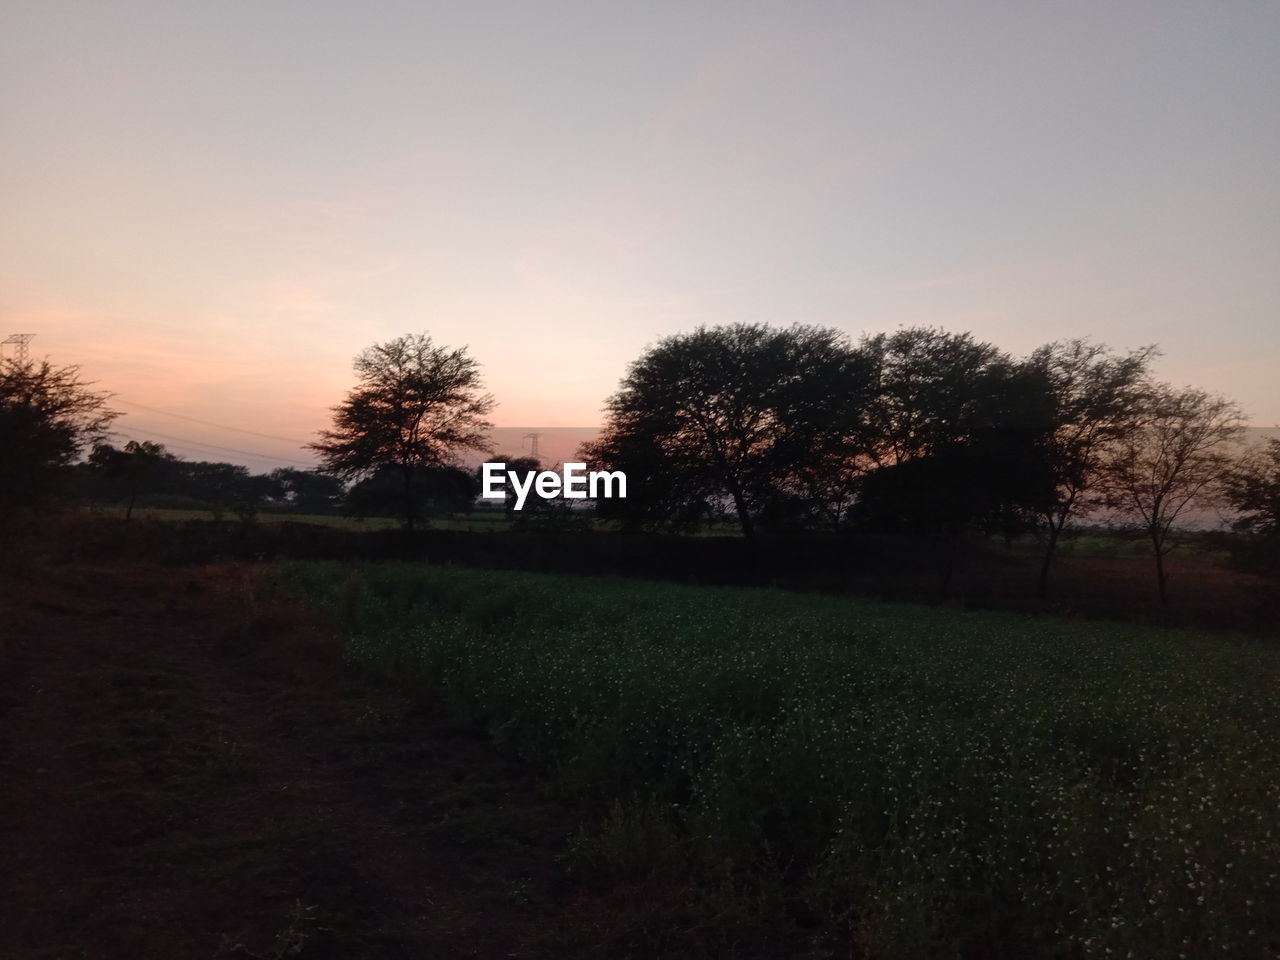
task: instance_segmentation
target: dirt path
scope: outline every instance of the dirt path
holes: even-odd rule
[[[69,565],[2,582],[0,659],[0,958],[357,957],[533,957],[677,955],[679,903],[655,903],[654,893],[590,887],[574,877],[563,856],[575,823],[527,771],[500,757],[477,732],[456,726],[433,710],[348,673],[320,628],[295,611],[258,608],[246,569],[94,568]]]

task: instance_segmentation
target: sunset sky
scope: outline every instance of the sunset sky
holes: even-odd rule
[[[594,426],[628,362],[659,337],[702,324],[742,321],[831,324],[854,334],[920,323],[970,331],[1019,355],[1048,340],[1088,334],[1120,348],[1161,344],[1160,376],[1232,395],[1261,428],[1280,422],[1280,4],[1265,2],[1038,4],[784,3],[68,2],[0,2],[0,333],[35,332],[32,353],[81,368],[119,398],[120,432],[194,456],[267,465],[310,459],[301,450],[352,382],[351,357],[372,342],[423,330],[445,345],[467,345],[483,365],[498,425]]]

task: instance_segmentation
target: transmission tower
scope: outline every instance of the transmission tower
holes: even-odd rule
[[[539,443],[540,433],[532,432],[525,435],[523,439],[530,441],[530,455],[535,460],[539,460]]]
[[[20,363],[26,361],[28,357],[28,344],[34,338],[35,334],[11,334],[7,338],[0,342],[0,348],[4,345],[14,345],[14,353],[15,357]]]

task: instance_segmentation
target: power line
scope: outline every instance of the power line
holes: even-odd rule
[[[315,462],[310,462],[253,451],[249,451],[196,441],[190,440],[132,426],[127,432],[139,432],[180,444],[211,449],[278,463],[287,463],[312,469],[316,466]],[[112,431],[119,435],[124,436],[126,431]]]
[[[307,442],[294,438],[268,434],[244,428],[231,426],[147,406],[139,403],[114,396],[111,401],[120,403],[153,413],[171,417],[202,425],[278,441],[293,443],[304,447]]]
[[[137,427],[130,427],[128,431],[113,431],[114,435],[132,439],[127,436],[127,432],[139,432],[175,443],[218,451],[275,463],[285,463],[310,469],[316,468],[315,462],[245,450],[191,440]],[[123,404],[153,413],[207,426],[297,445],[302,447],[307,445],[306,441],[261,432],[205,420],[152,407],[112,395],[111,402]],[[35,334],[12,334],[0,343],[14,346],[19,361],[26,360],[28,344]]]

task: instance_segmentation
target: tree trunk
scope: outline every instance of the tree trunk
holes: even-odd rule
[[[944,525],[938,533],[943,539],[942,565],[940,585],[941,600],[946,601],[950,599],[956,561],[957,543],[959,536],[959,532]]]
[[[411,465],[402,465],[402,474],[404,481],[404,516],[407,532],[412,534],[415,530],[416,511],[413,496],[412,484],[413,476],[413,469]]]
[[[1167,575],[1164,565],[1164,552],[1163,547],[1168,535],[1168,527],[1161,524],[1163,493],[1159,493],[1153,498],[1148,525],[1148,532],[1152,543],[1155,556],[1155,563],[1159,598],[1162,610],[1167,612],[1168,606],[1167,587],[1166,583]]]
[[[753,540],[755,534],[754,525],[750,517],[741,491],[736,483],[731,485],[731,492],[744,537],[749,540]]]
[[[1161,544],[1153,539],[1155,550],[1155,563],[1156,567],[1159,597],[1162,609],[1167,611],[1168,607],[1167,584],[1167,574],[1164,565],[1164,556]]]
[[[1038,595],[1042,600],[1047,594],[1049,575],[1062,526],[1051,519],[1049,526],[1049,535],[1044,552],[1040,569],[1038,583]]]

